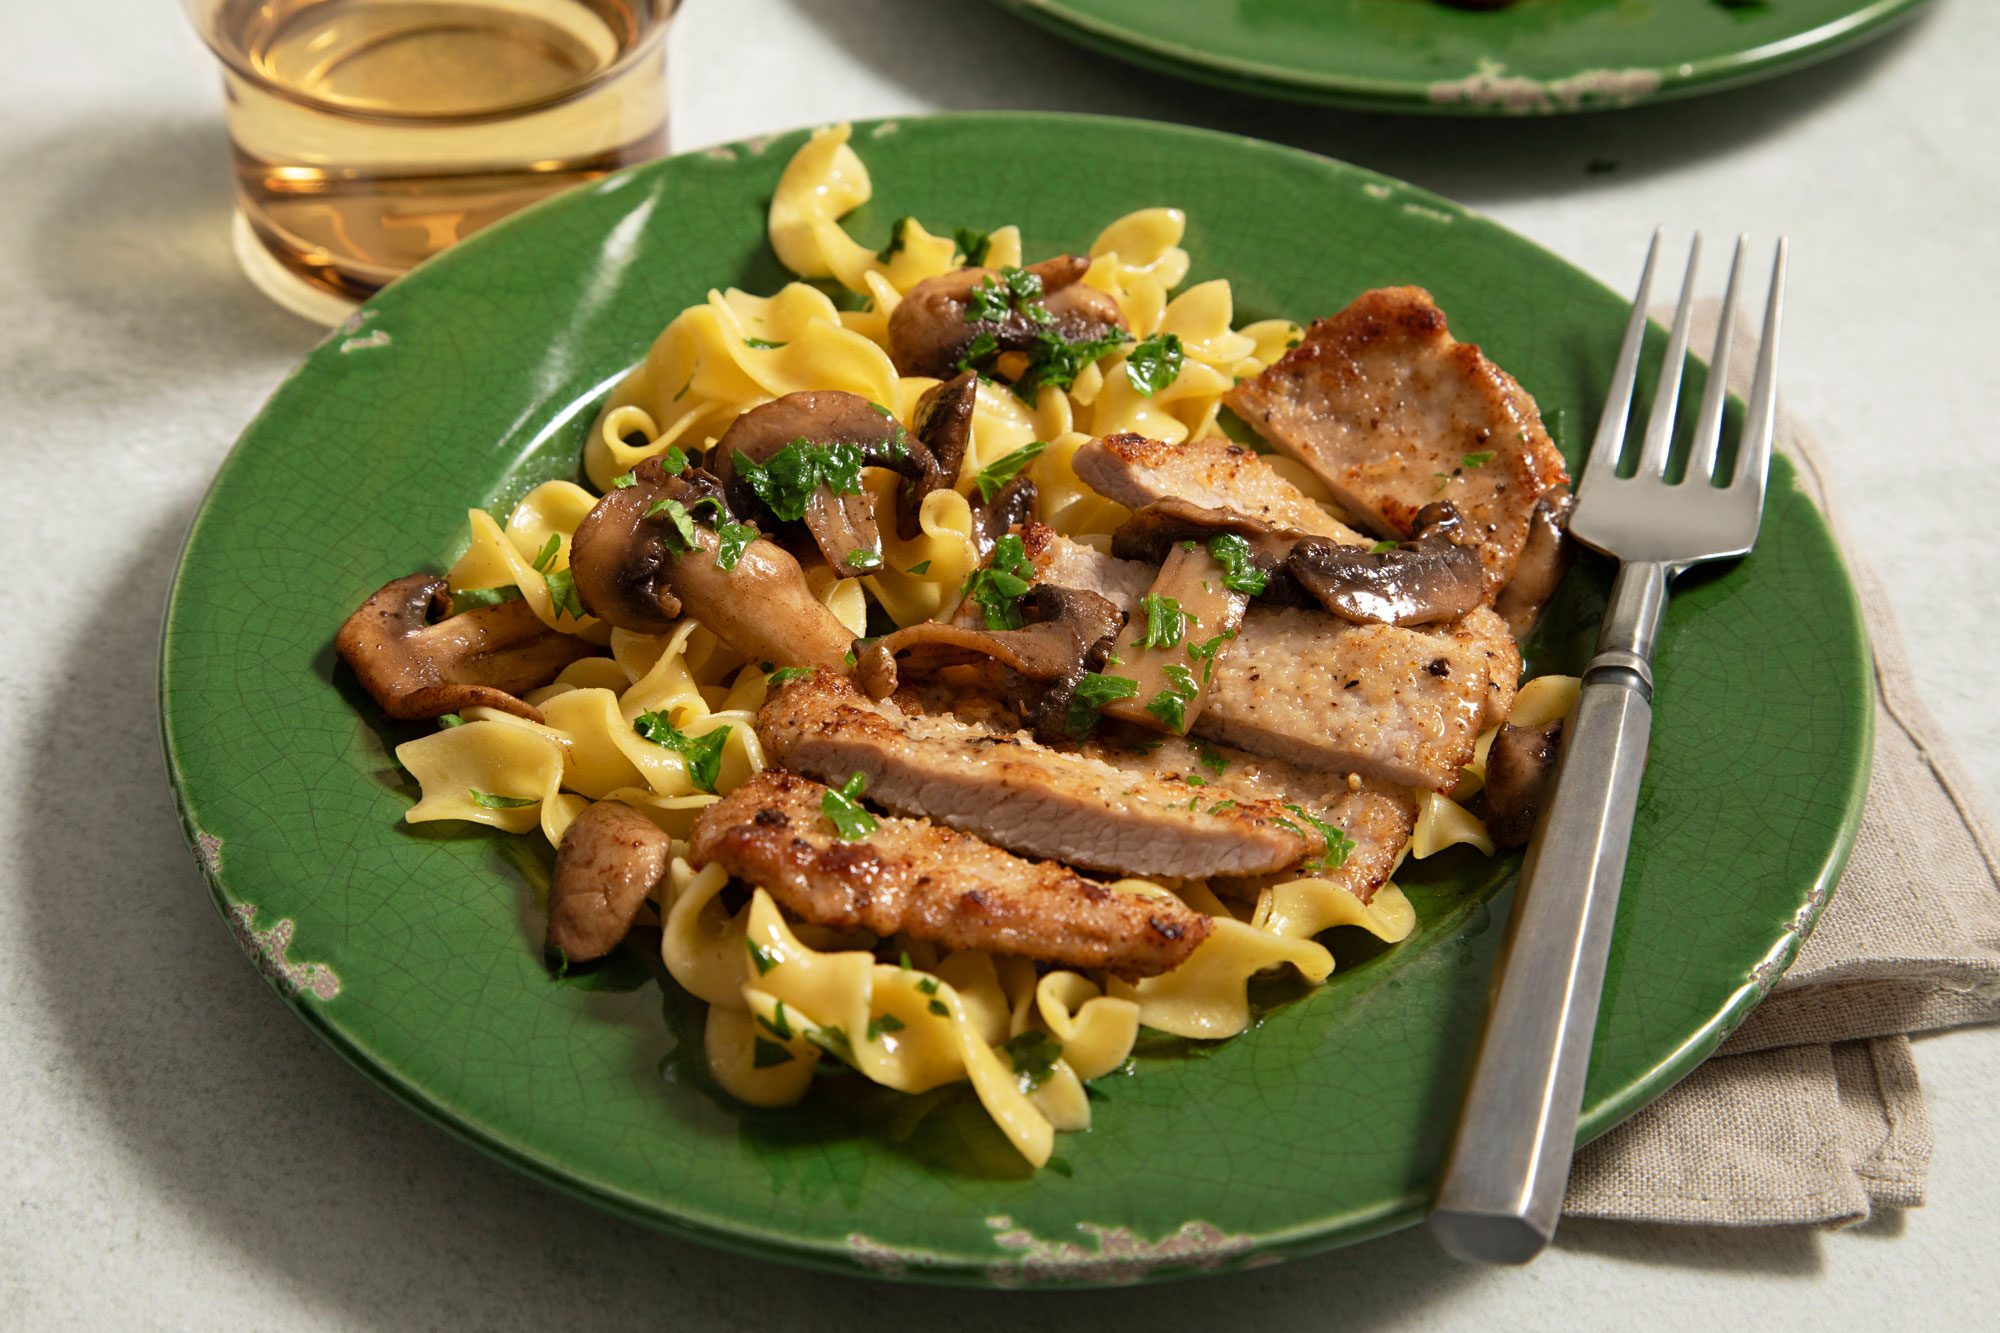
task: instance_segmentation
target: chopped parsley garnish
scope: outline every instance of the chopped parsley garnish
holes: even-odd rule
[[[699,370],[699,361],[698,358],[691,368],[688,378],[673,397],[672,401],[678,402],[688,393],[692,386],[693,379]]]
[[[1207,780],[1199,775],[1191,774],[1185,774],[1182,779],[1185,785],[1192,787],[1205,787],[1207,784]]]
[[[1317,817],[1296,803],[1288,803],[1285,807],[1307,823],[1321,836],[1324,846],[1324,856],[1306,863],[1306,868],[1316,870],[1339,869],[1356,846],[1355,842],[1341,829]]]
[[[794,1058],[783,1045],[760,1036],[753,1040],[753,1067],[759,1069],[771,1068],[789,1063]]]
[[[788,345],[785,341],[777,341],[755,337],[747,337],[743,339],[745,346],[759,350],[773,350],[780,349]]]
[[[559,618],[565,614],[580,621],[585,613],[581,599],[575,587],[573,572],[566,568],[546,574],[545,580],[555,616]]]
[[[1228,589],[1254,596],[1263,593],[1269,576],[1254,564],[1248,543],[1242,536],[1232,533],[1223,533],[1211,538],[1207,545],[1208,552],[1223,568],[1223,585]]]
[[[930,1013],[939,1016],[947,1017],[951,1014],[949,1007],[940,999],[933,998],[928,1003],[927,1008]]]
[[[1169,332],[1154,335],[1143,340],[1129,353],[1125,368],[1128,379],[1141,394],[1149,397],[1171,385],[1179,376],[1183,362],[1183,347],[1179,335]]]
[[[813,668],[806,666],[788,666],[770,672],[767,678],[767,688],[775,689],[794,680],[810,677],[813,673]]]
[[[633,722],[633,730],[642,737],[682,755],[690,780],[702,791],[713,793],[720,773],[721,757],[731,726],[724,724],[700,736],[690,736],[673,725],[669,711],[662,709],[640,714]]]
[[[838,1026],[814,1027],[805,1035],[824,1050],[852,1063],[853,1052],[850,1040],[844,1029]]]
[[[448,729],[466,724],[465,720],[458,713],[446,713],[441,715],[436,719],[441,729]]]
[[[852,568],[868,571],[880,569],[882,565],[882,559],[878,550],[858,549],[848,554],[846,563]]]
[[[521,597],[520,589],[512,584],[498,587],[461,590],[452,594],[451,600],[454,611],[495,606]]]
[[[1099,713],[1104,706],[1115,701],[1136,697],[1139,683],[1134,679],[1086,671],[1073,692],[1065,721],[1067,733],[1079,739],[1089,734],[1095,727]]]
[[[551,534],[532,562],[532,566],[536,572],[546,573],[551,567],[561,548],[561,537],[557,534]]]
[[[1028,560],[1020,536],[1010,534],[997,539],[988,565],[972,571],[962,590],[962,596],[981,609],[987,629],[996,631],[1018,629],[1025,623],[1018,602],[1030,591],[1035,575],[1034,565]]]
[[[822,797],[821,812],[834,826],[839,837],[845,841],[854,841],[865,837],[879,826],[877,820],[860,805],[859,798],[866,786],[866,776],[856,771],[839,789],[830,788]]]
[[[780,1039],[789,1040],[794,1034],[784,1009],[784,1004],[781,1000],[776,1002],[773,1017],[768,1019],[759,1014],[757,1018],[758,1023]]]
[[[916,983],[918,991],[928,996],[937,994],[940,984],[937,978],[926,976]]]
[[[976,474],[975,481],[983,500],[991,501],[997,493],[1016,478],[1031,461],[1047,449],[1047,442],[1035,441],[1011,452],[983,468]]]
[[[1053,317],[1038,303],[1045,292],[1040,276],[1026,269],[1010,266],[1002,269],[997,281],[991,277],[985,278],[967,297],[964,319],[969,323],[1004,321],[1012,312],[1019,311],[1039,323],[1048,323]]]
[[[906,572],[912,576],[921,576],[928,572],[931,562],[928,558],[910,567]]]
[[[875,253],[879,261],[886,263],[905,249],[907,228],[915,219],[906,215],[897,218],[892,225],[888,243]]]
[[[468,788],[469,796],[475,804],[484,808],[500,810],[520,808],[536,804],[539,798],[531,797],[513,797],[486,793],[474,788]]]
[[[1209,807],[1207,814],[1214,815],[1235,807],[1237,802],[1230,799],[1225,799]]]
[[[668,546],[678,553],[685,553],[694,549],[699,542],[692,516],[681,502],[672,498],[663,498],[654,502],[648,507],[643,516],[646,520],[664,515],[671,529],[667,539]]]
[[[815,443],[798,437],[760,465],[738,449],[734,454],[735,471],[756,496],[779,520],[794,521],[803,517],[816,491],[823,485],[835,494],[856,495],[861,493],[860,472],[863,462],[860,446],[846,442]]]
[[[963,255],[966,265],[974,267],[983,266],[991,246],[990,234],[966,228],[954,229],[953,238],[956,250]]]
[[[1028,366],[1013,387],[1016,396],[1031,404],[1035,401],[1037,390],[1043,385],[1068,390],[1082,371],[1101,358],[1123,346],[1130,338],[1123,331],[1115,328],[1100,337],[1071,342],[1048,330],[1038,331],[1034,348],[1030,349]]]
[[[717,525],[718,544],[715,556],[715,564],[724,571],[732,570],[739,562],[745,550],[761,535],[758,529],[751,525],[725,521]]]
[[[747,950],[759,976],[765,975],[777,965],[779,960],[755,941],[746,938]]]
[[[1140,606],[1145,618],[1145,630],[1137,645],[1143,648],[1167,648],[1178,646],[1183,640],[1189,618],[1175,598],[1148,592],[1141,600]]]
[[[881,1014],[871,1018],[866,1029],[866,1038],[870,1041],[877,1041],[884,1034],[904,1030],[905,1024],[893,1014]]]
[[[1200,765],[1218,776],[1227,770],[1228,762],[1215,749],[1203,742],[1196,742],[1193,748]]]
[[[689,461],[686,453],[678,445],[670,445],[658,458],[662,471],[669,475],[678,475],[686,470]]]
[[[1371,553],[1385,553],[1399,549],[1399,542],[1389,539],[1376,541],[1371,547]]]
[[[1482,467],[1493,458],[1492,451],[1480,451],[1463,454],[1461,461],[1464,468],[1477,468]]]
[[[614,478],[611,484],[614,489],[627,489],[636,484],[637,479],[635,475],[629,471]]]
[[[967,347],[955,365],[956,371],[977,370],[983,374],[986,368],[984,364],[999,352],[998,338],[990,332],[980,332]]]
[[[1062,1055],[1061,1047],[1045,1033],[1030,1029],[1010,1038],[1003,1047],[1025,1089],[1031,1091],[1042,1086],[1053,1073],[1055,1063]]]
[[[1222,644],[1236,637],[1236,630],[1226,630],[1198,644],[1190,644],[1187,649],[1188,657],[1203,664],[1202,683],[1207,684],[1212,678],[1216,660]],[[1209,761],[1204,757],[1204,765]],[[1214,770],[1220,772],[1221,768]]]
[[[1185,713],[1186,705],[1199,697],[1200,687],[1187,667],[1175,663],[1162,668],[1169,684],[1157,693],[1145,706],[1146,712],[1177,733],[1184,732],[1187,726]]]

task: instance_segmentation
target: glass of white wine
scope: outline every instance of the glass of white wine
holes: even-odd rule
[[[667,103],[663,34],[678,0],[184,0],[201,34],[223,65],[236,204],[235,247],[247,273],[269,295],[302,314],[335,323],[358,301],[437,252],[495,220],[564,188],[665,152]]]

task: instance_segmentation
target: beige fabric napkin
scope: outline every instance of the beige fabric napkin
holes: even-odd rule
[[[1907,1033],[2000,1020],[2000,845],[1938,728],[1918,699],[1887,597],[1831,510],[1813,440],[1802,424],[1781,414],[1777,443],[1799,468],[1802,486],[1830,518],[1858,589],[1874,651],[1878,704],[1873,776],[1854,851],[1840,884],[1793,966],[1714,1057],[1652,1105],[1577,1155],[1565,1203],[1568,1215],[1701,1225],[1848,1224],[1866,1219],[1875,1208],[1921,1206],[1931,1156],[1931,1134]],[[1755,349],[1755,331],[1739,327],[1731,388],[1745,392]],[[1695,347],[1709,346],[1717,317],[1713,306],[1697,313]]]

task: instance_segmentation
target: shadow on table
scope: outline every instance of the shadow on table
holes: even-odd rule
[[[60,133],[27,141],[0,140],[0,180],[19,183],[62,181],[53,192],[21,190],[40,210],[16,221],[29,258],[17,270],[31,287],[21,294],[23,309],[42,309],[62,336],[20,341],[10,380],[46,401],[73,399],[82,410],[127,400],[166,371],[196,379],[249,357],[294,361],[316,342],[323,331],[272,304],[241,275],[231,249],[227,142],[219,120],[149,121],[136,118],[110,118],[67,125]],[[151,368],[145,377],[127,370],[138,363]]]
[[[1863,95],[1874,72],[1893,60],[1925,15],[1868,45],[1800,71],[1742,88],[1619,111],[1545,118],[1447,117],[1380,115],[1264,99],[1212,88],[1130,65],[1069,44],[1023,19],[993,11],[973,25],[979,57],[969,60],[965,7],[924,0],[790,0],[795,10],[873,71],[896,79],[916,98],[942,108],[1094,112],[1179,122],[1287,143],[1390,174],[1473,206],[1615,187],[1699,160],[1720,156],[1775,135],[1840,98]]]

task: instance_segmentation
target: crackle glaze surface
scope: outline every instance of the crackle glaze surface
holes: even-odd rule
[[[552,983],[537,957],[541,917],[511,838],[398,823],[409,797],[389,751],[401,738],[333,667],[331,632],[366,594],[391,576],[449,563],[469,504],[503,504],[541,479],[573,475],[591,403],[672,314],[716,285],[769,291],[784,277],[763,241],[764,205],[796,135],[674,158],[608,179],[486,232],[380,296],[280,388],[221,472],[189,539],[169,613],[162,684],[165,737],[185,827],[231,927],[300,1015],[361,1068],[417,1110],[524,1171],[627,1216],[743,1251],[850,1271],[999,1285],[1112,1283],[1222,1269],[1344,1243],[1415,1221],[1435,1176],[1516,862],[1444,855],[1399,876],[1421,914],[1418,934],[1393,950],[1337,943],[1343,967],[1326,988],[1273,1008],[1256,1031],[1211,1048],[1147,1047],[1134,1077],[1108,1079],[1093,1131],[1061,1142],[1064,1169],[1031,1178],[980,1122],[947,1100],[877,1132],[880,1103],[746,1113],[706,1089],[686,1012],[640,970]],[[1665,1089],[1715,1047],[1790,957],[1842,864],[1865,785],[1871,711],[1865,645],[1850,587],[1826,529],[1780,459],[1758,554],[1678,589],[1660,643],[1658,715],[1581,1131],[1594,1137]],[[1244,318],[1326,312],[1369,285],[1417,281],[1433,290],[1459,337],[1480,343],[1531,390],[1572,459],[1593,422],[1625,313],[1621,299],[1547,253],[1448,202],[1356,168],[1246,140],[1131,122],[968,114],[857,127],[876,197],[848,226],[872,243],[904,212],[941,227],[1021,222],[1031,254],[1080,247],[1121,210],[1185,202],[1194,280],[1227,275]],[[1607,580],[1588,564],[1574,574],[1530,651],[1537,670],[1575,668],[1591,640]],[[1070,164],[1058,181],[1043,166],[1059,148]]]
[[[1009,8],[1067,38],[1165,72],[1261,94],[1337,104],[1453,114],[1549,114],[1627,105],[1747,82],[1808,64],[1854,45],[1914,12],[1924,0],[1799,0],[1732,6],[1713,0],[1672,0],[1635,4],[1620,0],[1521,0],[1502,10],[1480,12],[1414,0],[1004,0]]]

